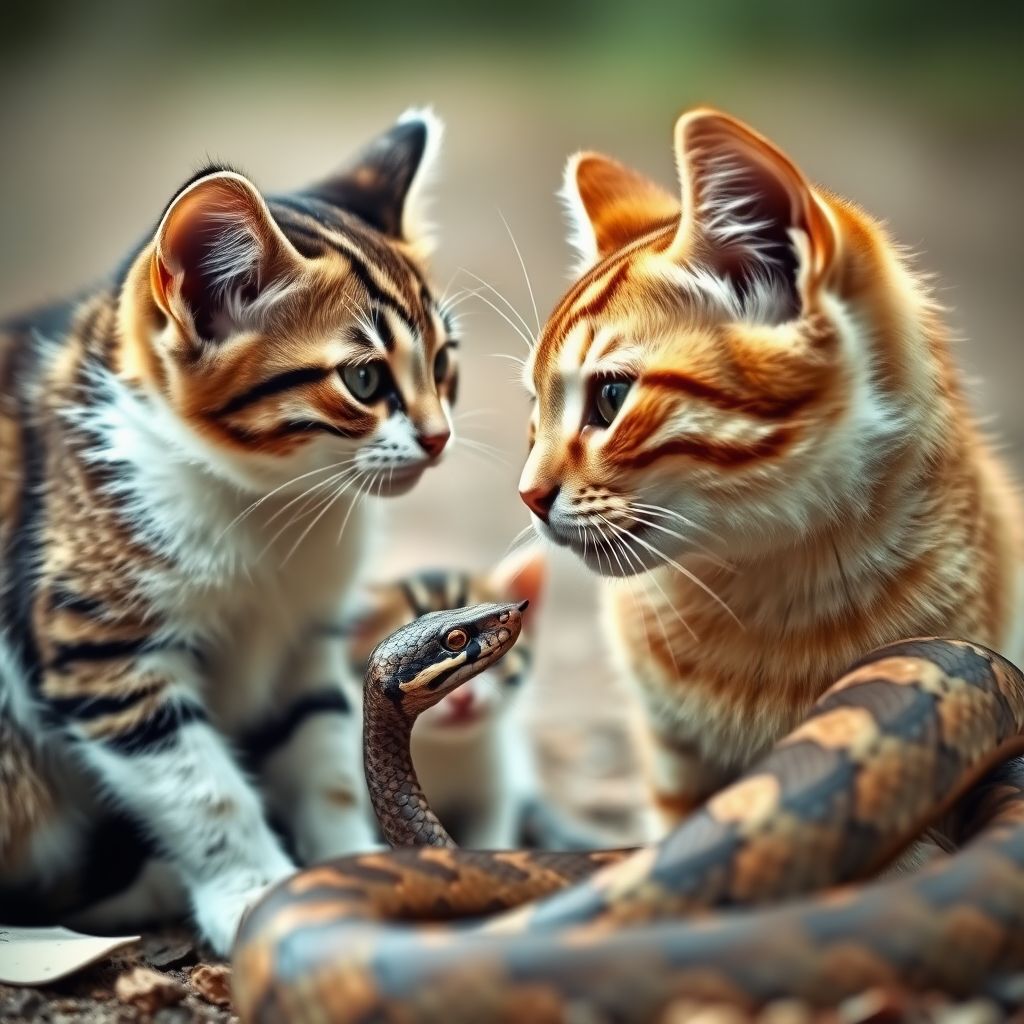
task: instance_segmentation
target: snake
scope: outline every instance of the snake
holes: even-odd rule
[[[1024,676],[1010,661],[977,644],[958,639],[918,638],[892,643],[865,656],[823,694],[803,721],[736,781],[717,792],[659,843],[630,850],[580,852],[458,850],[426,803],[409,756],[409,735],[417,714],[509,651],[521,630],[522,605],[483,605],[425,615],[382,641],[370,657],[364,679],[364,753],[370,796],[392,849],[363,853],[308,867],[273,887],[243,918],[233,952],[233,1007],[243,1024],[649,1024],[679,998],[728,1002],[749,1013],[780,997],[829,1006],[873,986],[898,984],[960,996],[993,991],[1024,967],[1024,764]],[[929,827],[951,852],[914,873],[887,877],[879,872]]]

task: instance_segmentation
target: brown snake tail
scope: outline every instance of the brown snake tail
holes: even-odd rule
[[[893,644],[866,657],[824,695],[805,721],[741,779],[718,793],[659,845],[629,854],[484,853],[425,847],[348,858],[300,872],[275,888],[245,919],[235,946],[235,1008],[244,1022],[399,1022],[403,1024],[576,1021],[627,1024],[655,1021],[667,1003],[677,997],[714,998],[752,1008],[784,995],[829,1004],[874,985],[897,982],[964,995],[1024,966],[1024,772],[1018,763],[993,768],[1024,750],[1024,677],[992,651],[960,641],[929,639]],[[915,875],[888,882],[833,888],[875,871],[931,823],[963,851]],[[489,914],[523,903],[519,908],[464,925],[409,923]]]

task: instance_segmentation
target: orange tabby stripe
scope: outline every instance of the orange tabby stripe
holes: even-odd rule
[[[639,452],[624,459],[623,464],[632,469],[642,469],[665,457],[676,455],[691,457],[699,461],[713,464],[723,468],[735,468],[757,460],[776,457],[789,445],[795,433],[792,428],[779,428],[761,439],[748,445],[744,445],[691,438],[675,438],[649,450]]]
[[[815,396],[810,392],[786,398],[752,397],[735,394],[686,374],[670,370],[657,370],[644,373],[642,383],[649,387],[659,387],[681,392],[708,402],[723,410],[742,413],[762,419],[786,419],[811,401]]]
[[[586,318],[599,316],[609,305],[629,276],[632,258],[639,252],[649,249],[658,251],[670,244],[677,225],[673,222],[660,227],[596,265],[574,286],[549,318],[542,335],[542,343],[538,348],[538,357],[542,351],[549,356],[554,356],[552,343],[554,339],[560,339],[577,323]],[[607,275],[597,295],[591,295],[591,290],[603,275]],[[585,296],[588,301],[580,305]]]

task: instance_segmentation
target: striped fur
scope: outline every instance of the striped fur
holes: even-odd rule
[[[417,197],[436,150],[441,127],[430,114],[409,114],[334,177],[304,191],[265,199],[245,177],[227,169],[208,168],[177,192],[150,238],[115,277],[80,300],[3,325],[0,345],[0,917],[47,917],[93,927],[131,928],[146,917],[191,912],[208,942],[225,953],[243,909],[267,885],[302,863],[373,845],[362,780],[358,709],[345,689],[341,641],[323,626],[336,621],[358,565],[366,528],[360,495],[401,493],[444,455],[458,380],[451,320],[427,282]],[[89,865],[126,859],[96,837],[132,835],[138,857],[98,885]]]
[[[544,328],[526,371],[536,399],[521,490],[542,536],[573,549],[596,573],[622,579],[606,587],[607,622],[618,660],[643,698],[654,798],[671,823],[789,732],[843,667],[873,648],[901,637],[935,634],[969,637],[1018,660],[1024,653],[1019,585],[1022,556],[1021,500],[967,407],[939,307],[877,222],[852,204],[811,185],[790,160],[762,136],[727,115],[699,109],[680,118],[674,135],[681,187],[678,197],[604,157],[586,153],[569,162],[565,190],[584,267]]]
[[[538,804],[539,792],[532,751],[523,715],[523,693],[529,679],[532,661],[529,628],[537,613],[545,572],[545,558],[534,548],[508,557],[486,576],[448,570],[418,572],[390,584],[368,586],[350,617],[349,652],[353,674],[361,678],[372,650],[384,638],[425,613],[477,604],[529,600],[530,606],[523,634],[515,647],[487,672],[466,684],[417,718],[410,745],[416,770],[431,806],[459,845],[475,849],[506,849],[520,847],[525,815]]]

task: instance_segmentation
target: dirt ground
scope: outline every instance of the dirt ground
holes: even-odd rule
[[[184,929],[168,929],[144,936],[141,941],[55,985],[42,988],[13,988],[0,984],[0,1021],[4,1024],[239,1024],[226,998],[231,968],[207,956]],[[779,1000],[750,1015],[728,1004],[679,1000],[667,1007],[656,1024],[1024,1024],[1024,975],[1004,985],[1003,1000],[984,996],[955,1001],[940,993],[912,993],[896,987],[870,989],[831,1009],[815,1008],[795,1000]],[[604,1019],[589,1015],[584,1019],[600,1024]]]
[[[531,332],[538,322],[507,225],[522,253],[541,319],[567,284],[569,257],[555,193],[566,154],[583,147],[602,149],[671,185],[671,125],[677,110],[711,98],[774,137],[811,175],[875,211],[938,278],[955,327],[965,338],[958,356],[975,387],[975,407],[1006,440],[1006,453],[1019,471],[1024,468],[1024,355],[1019,318],[1024,166],[1023,136],[993,124],[929,119],[878,92],[797,80],[750,84],[682,82],[672,94],[597,93],[549,79],[534,83],[514,67],[483,62],[432,74],[426,86],[410,78],[383,77],[372,89],[334,69],[308,67],[200,69],[173,88],[128,88],[123,80],[80,65],[67,53],[34,62],[3,83],[0,101],[0,316],[73,290],[113,264],[153,221],[173,188],[208,156],[229,160],[269,189],[295,187],[321,175],[410,104],[433,103],[449,129],[434,214],[441,228],[435,278],[453,290],[480,286],[476,274],[509,299]],[[526,400],[507,355],[523,355],[524,341],[486,303],[469,295],[461,304],[463,381],[457,428],[467,440],[411,494],[381,507],[382,527],[370,548],[369,575],[386,577],[428,564],[484,568],[496,562],[528,518],[515,490],[525,453]],[[552,551],[550,581],[541,617],[537,671],[528,709],[551,799],[605,828],[617,843],[636,839],[644,794],[625,724],[631,698],[610,667],[596,611],[598,585],[570,557]],[[152,1016],[158,1024],[228,1020],[229,1011],[206,1003],[189,989],[188,969],[203,958],[182,935],[182,957],[154,965],[152,952],[164,935],[43,994],[0,988],[0,1020],[127,1022],[146,1016],[112,997],[115,978],[133,965],[171,972],[190,994]],[[988,1024],[1004,1016],[993,1004],[978,1002],[957,1016],[935,1017],[949,1024]],[[899,1019],[872,1003],[843,1015],[843,1021]],[[691,1011],[682,1007],[671,1020],[681,1024]]]

